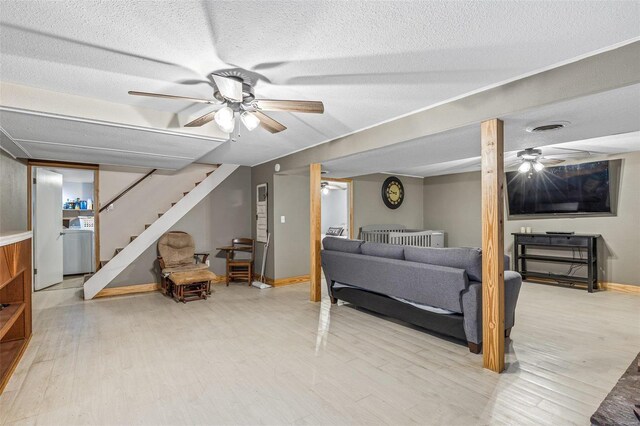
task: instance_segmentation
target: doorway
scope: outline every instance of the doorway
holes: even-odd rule
[[[94,273],[99,268],[99,218],[97,212],[99,205],[99,189],[98,166],[40,161],[30,161],[28,165],[29,197],[29,227],[33,232],[33,245],[34,291],[83,287],[86,275]]]
[[[325,178],[321,180],[321,238],[328,236],[334,236],[344,238],[353,238],[353,200],[352,179]]]

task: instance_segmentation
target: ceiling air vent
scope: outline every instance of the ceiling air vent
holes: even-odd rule
[[[558,121],[556,122],[552,122],[548,123],[531,125],[526,128],[526,131],[532,133],[537,133],[558,130],[564,128],[571,123],[567,121]]]

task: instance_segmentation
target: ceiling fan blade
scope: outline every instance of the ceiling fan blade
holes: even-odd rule
[[[286,130],[286,127],[277,121],[273,119],[260,111],[250,112],[259,118],[261,126],[267,130],[272,133],[276,133]]]
[[[594,155],[594,151],[574,151],[570,152],[561,154],[553,154],[545,155],[544,158],[554,158],[558,157],[563,158],[583,158],[590,157]]]
[[[211,111],[191,121],[184,126],[185,127],[199,127],[212,121],[217,111]]]
[[[562,163],[566,161],[567,160],[559,159],[547,158],[543,158],[538,160],[541,163],[545,165],[553,165]]]
[[[243,98],[242,91],[242,84],[240,81],[230,78],[219,76],[215,74],[210,74],[221,95],[226,99],[236,102],[242,102]]]
[[[156,93],[135,91],[128,91],[128,95],[140,96],[161,98],[170,99],[181,100],[200,103],[211,104],[217,104],[220,103],[216,100],[209,100],[205,99],[188,97]]]
[[[582,149],[570,148],[564,147],[554,146],[551,148],[556,149],[568,151],[571,151],[577,154],[583,153],[592,154],[607,154],[607,152],[597,151],[592,150],[588,149]]]
[[[282,111],[306,113],[324,113],[324,104],[320,101],[289,100],[280,100],[258,99],[252,103],[259,109],[265,111]]]
[[[504,167],[506,169],[510,169],[520,165],[521,163],[521,161],[513,161],[509,162],[505,162]]]

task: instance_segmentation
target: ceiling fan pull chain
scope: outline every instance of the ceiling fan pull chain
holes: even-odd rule
[[[231,140],[232,142],[236,142],[241,137],[240,130],[240,123],[238,118],[234,116],[235,126],[234,126],[237,130],[237,134],[235,138],[232,135]]]

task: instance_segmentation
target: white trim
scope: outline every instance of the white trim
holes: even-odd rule
[[[194,157],[173,156],[173,155],[162,154],[147,152],[134,151],[118,149],[114,148],[100,147],[81,145],[62,143],[56,142],[42,141],[23,139],[16,139],[16,141],[31,143],[35,144],[50,145],[70,147],[81,149],[106,151],[135,154],[147,156],[167,158],[175,159],[188,160],[194,161]]]
[[[0,247],[16,243],[25,240],[32,238],[32,231],[19,231],[15,232],[8,232],[0,234]]]
[[[219,185],[240,166],[237,165],[223,164],[179,201],[131,242],[88,280],[84,284],[84,300],[92,299],[104,288],[151,246],[165,233]]]
[[[29,158],[31,158],[31,156],[22,145],[17,142],[9,133],[8,131],[1,126],[0,127],[0,132],[1,132],[15,145]],[[6,149],[4,147],[0,146],[0,150],[1,149],[6,152],[10,155],[15,159],[17,159],[17,157],[15,156],[10,152]]]
[[[15,160],[17,160],[17,157],[12,154],[12,153],[2,146],[0,144],[0,149],[3,151]]]
[[[486,91],[535,75],[597,55],[606,52],[640,41],[640,36],[639,36],[593,51],[541,68],[495,83],[480,88],[430,105],[374,124],[323,141],[262,162],[252,165],[254,167],[277,160],[314,147],[350,136],[357,133],[391,122],[446,104]]]
[[[5,111],[58,119],[99,125],[155,133],[205,140],[209,141],[226,142],[228,139],[204,136],[153,128],[105,121],[71,116],[50,113],[19,108],[9,107],[0,105],[0,111]]]

